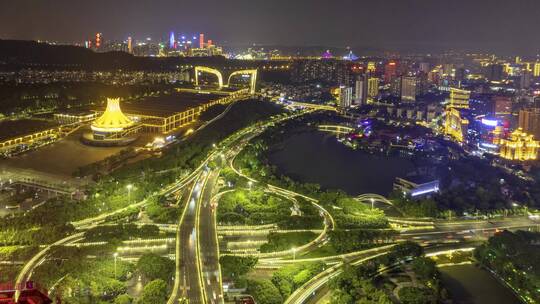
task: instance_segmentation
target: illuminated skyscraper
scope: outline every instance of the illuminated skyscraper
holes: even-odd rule
[[[374,62],[368,62],[367,67],[367,72],[371,73],[376,72],[376,63]]]
[[[374,77],[370,77],[368,80],[368,98],[374,98],[378,96],[379,92],[379,78]]]
[[[386,64],[385,69],[384,80],[386,83],[390,83],[397,75],[397,64],[395,61],[391,61]]]
[[[95,44],[94,44],[96,49],[99,49],[101,47],[102,43],[102,35],[101,33],[97,33],[96,36],[95,40]]]
[[[533,76],[536,77],[540,77],[540,62],[536,62],[535,64],[534,62],[533,72]]]
[[[450,136],[459,142],[464,142],[468,129],[469,121],[461,116],[460,110],[455,108],[447,108],[446,112],[445,129],[445,134]]]
[[[132,37],[128,37],[127,43],[128,53],[132,54],[133,52]]]
[[[456,88],[450,88],[450,95],[448,103],[448,107],[455,108],[457,108],[468,109],[469,107],[470,91],[465,90]]]
[[[200,49],[204,48],[205,44],[204,32],[203,34],[202,32],[199,36],[199,48],[202,48]]]
[[[401,100],[407,102],[413,102],[416,100],[417,86],[417,78],[413,76],[403,76],[401,79],[401,88],[400,92]]]
[[[170,32],[169,45],[170,48],[173,49],[175,48],[176,44],[175,36],[174,32]]]

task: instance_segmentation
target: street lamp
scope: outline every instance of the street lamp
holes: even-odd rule
[[[132,184],[128,184],[126,187],[128,191],[128,203],[132,202],[130,200],[130,196],[131,190],[133,187],[133,185]]]
[[[117,276],[117,261],[118,253],[116,252],[113,254],[114,258],[114,277],[116,280]]]
[[[371,200],[371,209],[374,209],[374,198],[369,199]]]

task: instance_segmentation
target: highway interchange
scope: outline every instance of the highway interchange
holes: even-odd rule
[[[176,249],[176,264],[175,281],[167,304],[180,303],[224,303],[224,298],[219,261],[219,245],[217,235],[216,214],[219,192],[218,180],[221,169],[227,166],[231,167],[235,172],[261,187],[290,199],[301,196],[319,208],[325,227],[315,240],[297,250],[296,254],[301,255],[324,245],[327,241],[327,232],[336,227],[332,216],[314,199],[292,191],[271,185],[263,185],[252,178],[244,175],[234,167],[234,159],[244,146],[268,127],[282,120],[289,119],[314,110],[309,110],[291,115],[275,117],[264,123],[260,123],[239,131],[215,147],[198,168],[180,180],[162,190],[159,195],[170,195],[190,187],[189,195],[182,197],[179,203],[184,208],[177,226]],[[397,236],[397,241],[413,240],[433,248],[444,246],[452,248],[466,247],[468,242],[485,239],[500,229],[525,229],[538,226],[537,219],[529,217],[511,217],[497,220],[423,221],[417,222],[418,229],[404,230]],[[342,266],[345,261],[355,265],[386,253],[393,245],[388,245],[373,249],[334,256],[309,259],[292,259],[290,250],[282,252],[259,255],[259,267],[275,268],[292,263],[320,260],[327,264],[328,268],[293,293],[285,303],[306,303],[321,291],[331,278],[339,274]],[[25,264],[17,278],[17,284],[21,284],[30,279],[34,269],[47,259],[48,253],[53,246],[75,244],[84,238],[84,230],[105,224],[108,217],[133,207],[139,208],[146,205],[146,199],[123,209],[72,223],[78,232],[43,248],[40,252]]]

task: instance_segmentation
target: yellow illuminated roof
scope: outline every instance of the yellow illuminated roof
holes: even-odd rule
[[[102,116],[96,119],[92,124],[91,128],[95,131],[109,131],[111,132],[120,131],[127,127],[132,126],[133,122],[126,116],[122,112],[119,104],[120,100],[119,98],[107,98],[107,107],[105,111]]]

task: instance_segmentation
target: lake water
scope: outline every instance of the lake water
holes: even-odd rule
[[[392,187],[395,177],[405,175],[415,169],[412,162],[404,158],[373,155],[366,152],[352,149],[337,141],[334,135],[316,131],[293,133],[283,144],[283,149],[272,151],[269,158],[271,164],[275,165],[280,173],[300,181],[320,184],[323,188],[332,189],[341,189],[351,195],[357,195],[367,193],[374,193],[386,195],[392,191]]]
[[[460,265],[456,266],[443,267],[439,269],[442,275],[442,279],[445,286],[449,292],[455,304],[506,304],[521,303],[513,293],[494,278],[485,270],[479,268],[473,265]]]

